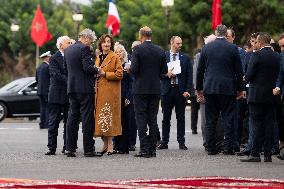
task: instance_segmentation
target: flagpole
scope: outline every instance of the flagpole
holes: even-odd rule
[[[36,45],[36,69],[38,67],[39,63],[39,47],[40,46]]]
[[[111,35],[111,28],[109,26],[108,31],[108,35]]]

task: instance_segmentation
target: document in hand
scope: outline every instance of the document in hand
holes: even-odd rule
[[[125,63],[124,68],[125,69],[129,69],[131,65],[131,61],[127,62],[129,63]]]
[[[167,63],[168,69],[168,70],[172,70],[173,74],[175,74],[176,75],[181,73],[181,71],[180,60],[175,60],[177,61],[172,61]]]

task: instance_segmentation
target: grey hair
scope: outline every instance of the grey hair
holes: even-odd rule
[[[88,28],[85,29],[79,33],[79,38],[82,37],[91,39],[93,42],[96,41],[97,37],[96,38],[95,32]]]
[[[121,49],[122,50],[124,54],[124,58],[123,59],[124,63],[128,62],[128,54],[124,46],[120,44],[114,46],[114,51],[118,50],[116,49]]]
[[[67,36],[61,36],[57,38],[56,46],[60,51],[60,45],[61,43],[62,45],[63,41],[71,39]]]
[[[227,34],[227,27],[224,25],[221,24],[217,26],[215,31],[215,35],[218,37],[225,37]]]
[[[204,38],[204,43],[207,44],[214,41],[216,38],[217,37],[213,34],[210,35]]]
[[[141,44],[141,41],[134,41],[132,44],[131,49],[132,49],[136,46]]]

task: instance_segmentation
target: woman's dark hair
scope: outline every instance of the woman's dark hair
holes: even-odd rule
[[[108,34],[106,34],[102,35],[99,39],[97,44],[97,48],[102,52],[103,51],[102,48],[102,43],[105,42],[106,38],[110,38],[111,42],[111,47],[110,48],[113,52],[114,50],[114,41],[112,36]]]

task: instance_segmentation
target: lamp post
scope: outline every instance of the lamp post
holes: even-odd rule
[[[170,6],[171,8],[174,4],[174,0],[161,0],[161,4],[165,11],[166,21],[166,45],[168,44],[168,40],[169,36],[168,37],[169,24],[170,10]]]
[[[79,34],[80,26],[81,22],[83,19],[83,14],[81,13],[79,5],[77,5],[73,15],[72,14],[73,21],[77,22],[76,23],[76,25],[77,37]]]
[[[11,26],[10,27],[10,31],[11,29],[13,36],[12,34],[13,38],[13,43],[15,40],[15,36],[17,31],[18,32],[20,28],[20,27],[16,20],[12,20]],[[16,51],[15,47],[12,47],[13,55],[14,60],[16,58],[15,53],[15,49]]]

